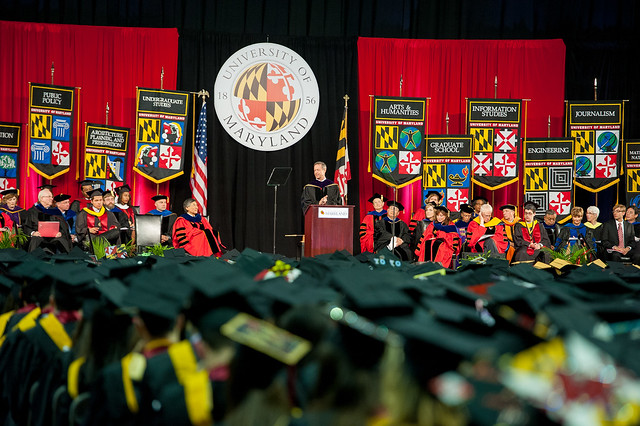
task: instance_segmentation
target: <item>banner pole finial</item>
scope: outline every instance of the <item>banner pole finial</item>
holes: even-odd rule
[[[55,70],[54,66],[54,62],[52,60],[51,69],[51,85],[54,85],[54,74]]]

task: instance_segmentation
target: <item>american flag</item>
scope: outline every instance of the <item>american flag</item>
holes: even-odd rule
[[[200,211],[203,216],[207,215],[207,151],[207,135],[206,100],[202,105],[198,123],[195,141],[193,163],[190,184],[192,195],[198,205]]]
[[[334,181],[338,184],[343,205],[347,205],[347,194],[348,190],[347,185],[347,181],[351,179],[347,140],[347,107],[345,103],[343,118],[341,125],[335,170]]]

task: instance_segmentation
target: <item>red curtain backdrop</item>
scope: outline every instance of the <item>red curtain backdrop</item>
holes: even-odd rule
[[[131,170],[135,160],[135,113],[136,87],[161,88],[161,69],[164,68],[164,89],[175,90],[177,77],[178,39],[177,29],[131,28],[43,24],[0,21],[0,120],[23,123],[20,159],[20,205],[27,208],[37,201],[37,187],[44,182],[43,178],[32,170],[27,171],[28,153],[28,82],[51,84],[51,65],[54,64],[54,85],[80,87],[79,105],[80,131],[73,145],[84,151],[84,123],[105,123],[105,107],[109,104],[109,124],[131,128],[127,181],[134,191],[134,203],[141,206],[141,211],[146,212],[154,207],[150,197],[158,191],[156,185]],[[65,192],[75,198],[79,196],[76,165],[79,164],[79,177],[83,178],[83,152],[74,151],[70,171],[54,179],[54,194]],[[168,194],[169,185],[167,181],[159,186],[159,193]]]
[[[526,128],[523,120],[523,137],[546,137],[550,115],[552,137],[561,137],[564,133],[565,46],[562,40],[425,40],[360,38],[358,42],[359,98],[360,123],[359,158],[360,162],[359,177],[360,192],[359,197],[360,217],[373,207],[366,201],[375,191],[393,199],[393,189],[372,178],[368,165],[374,166],[369,156],[370,126],[370,96],[398,96],[430,98],[427,126],[429,134],[446,134],[446,114],[449,114],[449,134],[465,134],[466,98],[494,98],[494,83],[496,75],[498,80],[497,98],[530,99],[523,107],[523,119],[527,117]],[[496,209],[505,203],[523,203],[523,186],[521,180],[500,190],[492,191],[473,185],[474,196],[484,195]],[[398,190],[398,199],[405,207],[404,219],[408,221],[412,212],[421,207],[422,182],[418,182]]]

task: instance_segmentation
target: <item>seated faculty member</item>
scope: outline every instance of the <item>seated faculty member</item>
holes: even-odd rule
[[[103,204],[103,191],[100,189],[96,189],[89,193],[91,205],[82,209],[78,214],[76,222],[76,233],[80,242],[84,241],[97,236],[104,237],[113,245],[120,245],[120,225],[114,214],[106,209]]]
[[[197,202],[193,198],[189,198],[184,201],[183,206],[185,213],[178,217],[174,223],[172,240],[174,248],[184,248],[186,252],[194,256],[209,256],[214,255],[217,257],[221,256],[226,248],[221,242],[220,236],[218,232],[213,230],[208,220],[200,215]]]
[[[412,261],[412,256],[408,242],[410,238],[408,226],[405,222],[398,218],[398,213],[404,210],[403,205],[399,202],[391,200],[387,202],[387,216],[375,223],[374,228],[374,249],[376,252],[386,247],[402,260],[407,261]]]
[[[62,213],[58,208],[53,206],[54,197],[49,189],[44,189],[38,192],[38,201],[34,206],[27,210],[24,226],[24,231],[26,235],[30,236],[28,251],[32,251],[39,247],[49,250],[54,253],[59,252],[67,253],[71,250],[72,244],[69,227]],[[46,237],[41,234],[39,230],[39,222],[57,222],[59,225],[59,229],[56,235],[52,237]]]
[[[326,173],[327,167],[325,163],[321,161],[317,161],[314,165],[314,175],[315,179],[308,183],[303,189],[301,197],[301,206],[304,214],[310,205],[337,205],[341,204],[340,199],[339,189],[338,185],[326,177]]]
[[[479,212],[478,216],[471,221],[467,229],[467,239],[468,245],[472,252],[477,253],[481,252],[499,253],[505,253],[508,246],[504,229],[504,223],[496,217],[493,217],[493,209],[490,204],[486,203],[480,206]]]
[[[168,197],[165,195],[156,195],[152,197],[155,205],[155,209],[151,210],[147,214],[159,216],[163,216],[161,230],[161,243],[165,244],[170,242],[172,235],[173,226],[177,217],[174,213],[167,209],[168,205]]]
[[[613,209],[613,218],[602,225],[602,247],[604,251],[604,256],[607,261],[621,261],[623,257],[631,257],[633,264],[639,264],[640,255],[636,249],[635,233],[633,225],[625,220],[626,207],[622,204],[616,204]]]
[[[551,244],[548,234],[542,225],[535,217],[537,205],[531,202],[526,202],[523,208],[523,221],[517,223],[514,227],[513,233],[515,252],[512,259],[515,262],[540,260],[547,263],[550,261],[550,255],[540,249],[544,247],[550,248]]]
[[[376,222],[384,217],[387,212],[384,208],[384,197],[376,192],[375,194],[367,200],[372,203],[374,210],[370,211],[364,216],[360,225],[360,229],[359,236],[360,240],[361,252],[369,252],[373,253],[374,247],[373,234],[374,236],[374,226]]]

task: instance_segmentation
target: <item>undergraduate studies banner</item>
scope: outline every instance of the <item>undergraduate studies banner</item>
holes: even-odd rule
[[[619,101],[608,102],[600,101],[568,101],[567,106],[567,135],[575,139],[575,169],[576,173],[575,182],[576,186],[594,192],[599,192],[619,182],[623,137],[622,133],[624,114],[623,103]]]
[[[471,148],[472,144],[471,137],[467,135],[432,135],[427,138],[426,145],[426,154],[422,180],[423,184],[423,207],[428,191],[438,191],[443,197],[442,204],[452,211],[459,211],[461,204],[468,203],[470,199],[471,167],[472,155]]]
[[[544,215],[545,210],[552,209],[558,214],[557,221],[562,223],[570,219],[570,213],[572,205],[574,187],[573,183],[574,169],[573,165],[574,151],[574,138],[558,138],[552,139],[530,138],[525,141],[524,187],[525,201],[530,201],[539,205],[538,215]]]
[[[21,130],[21,124],[17,123],[10,123],[0,122],[0,191],[8,189],[17,189],[17,185],[19,173],[19,156],[18,158]]]
[[[156,183],[161,183],[179,176],[183,174],[184,162],[183,153],[185,142],[188,115],[189,93],[185,92],[137,88],[137,108],[136,155],[134,171]]]
[[[115,190],[115,188],[123,185],[126,178],[126,171],[128,170],[127,153],[129,137],[129,129],[120,127],[86,123],[85,134],[85,149],[84,178],[99,182],[102,189],[107,190]]]
[[[38,84],[29,84],[30,127],[29,150],[29,166],[39,174],[48,179],[52,179],[69,171],[72,157],[74,135],[73,130],[75,107],[75,88]]]
[[[468,129],[473,141],[473,182],[485,188],[493,190],[498,189],[518,181],[518,166],[520,162],[521,128],[521,114],[522,104],[521,100],[481,99],[470,99],[468,103],[467,120]]]
[[[399,188],[410,184],[420,179],[422,174],[422,160],[424,152],[426,105],[426,98],[374,97],[373,125],[371,130],[373,137],[373,156],[374,160],[373,177],[392,187]]]

